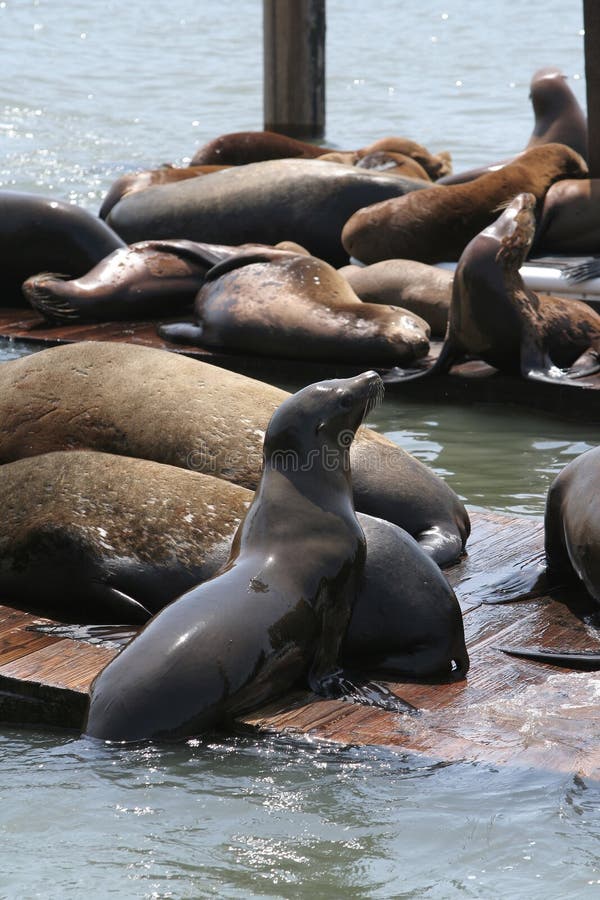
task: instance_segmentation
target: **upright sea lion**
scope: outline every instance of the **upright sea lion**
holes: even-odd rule
[[[270,385],[179,355],[137,345],[82,342],[50,349],[0,365],[0,463],[55,450],[85,448],[155,460],[211,474],[254,489],[258,482],[261,464],[261,442],[269,417],[289,394]],[[469,520],[463,505],[449,486],[426,466],[372,429],[361,429],[351,448],[355,502],[359,510],[403,526],[439,564],[450,562],[461,553],[469,533]]]
[[[570,254],[600,254],[600,179],[564,179],[551,186],[545,197],[532,249],[535,254],[553,253]]]
[[[234,534],[254,495],[247,489],[214,477],[155,462],[90,451],[60,451],[0,465],[0,588],[5,604],[65,622],[140,625],[182,593],[213,576],[227,562]],[[464,677],[469,666],[459,605],[450,586],[433,561],[405,531],[392,523],[357,513],[367,541],[367,556],[344,645],[345,664],[371,673],[379,668],[396,677]]]
[[[430,325],[432,336],[445,336],[452,293],[453,272],[412,260],[400,259],[389,259],[367,266],[350,265],[337,271],[345,278],[359,298],[370,303],[390,304],[406,308],[422,318]]]
[[[0,265],[2,276],[1,304],[9,306],[24,303],[20,287],[27,277],[42,271],[57,271],[75,277],[83,274],[112,251],[125,246],[124,242],[111,228],[86,211],[73,205],[42,195],[6,190],[0,190]]]
[[[534,128],[525,149],[549,143],[559,143],[570,147],[587,161],[588,152],[587,143],[587,123],[585,115],[573,93],[566,82],[566,76],[558,69],[553,67],[539,69],[533,76],[530,87],[530,98],[532,102],[535,119]],[[519,157],[522,153],[488,165],[453,174],[447,174],[440,179],[440,183],[449,185],[468,182],[491,171],[496,171]]]
[[[166,184],[214,173],[228,167],[219,165],[205,165],[181,167],[177,167],[170,164],[165,164],[159,168],[124,174],[117,179],[110,187],[99,210],[100,219],[106,219],[110,211],[123,196],[144,190],[155,185]]]
[[[181,239],[169,241],[144,241],[121,248],[108,255],[81,278],[69,279],[59,274],[44,272],[29,278],[22,284],[22,291],[26,299],[49,320],[61,322],[86,321],[112,321],[175,315],[191,304],[204,281],[207,272],[217,263],[240,252],[240,248],[223,245],[205,244]]]
[[[227,724],[236,717],[280,695],[305,678],[316,692],[333,697],[344,691],[339,665],[340,647],[350,616],[366,553],[365,539],[354,512],[350,479],[349,443],[381,389],[381,379],[372,371],[351,379],[340,379],[309,386],[284,401],[270,420],[264,439],[264,467],[254,500],[235,536],[230,558],[217,576],[181,596],[158,614],[105,668],[92,684],[85,732],[94,737],[119,741],[184,738]]]
[[[560,178],[584,177],[587,167],[582,157],[566,146],[558,144],[547,144],[529,150],[515,161],[498,171],[484,175],[472,182],[428,189],[375,204],[356,212],[345,225],[342,234],[342,242],[349,255],[367,264],[390,258],[405,258],[430,263],[457,260],[468,242],[493,221],[499,209],[521,192],[534,194],[536,201],[541,201],[549,187]]]
[[[596,603],[600,604],[600,498],[597,494],[597,487],[600,474],[600,447],[596,447],[582,454],[569,462],[552,483],[548,492],[545,513],[545,550],[548,569],[554,575],[571,580],[579,580]]]
[[[129,243],[150,239],[187,239],[196,241],[232,244],[255,243],[276,244],[283,240],[296,241],[315,255],[337,266],[349,261],[340,241],[341,229],[350,215],[362,206],[429,186],[427,182],[382,174],[310,159],[280,159],[240,166],[200,178],[155,187],[123,197],[108,215],[108,223]]]
[[[600,351],[600,316],[583,302],[535,294],[523,282],[519,270],[530,248],[535,230],[535,197],[531,194],[520,194],[513,200],[494,224],[486,228],[470,242],[461,257],[455,272],[447,335],[440,355],[428,374],[442,374],[464,358],[479,358],[502,371],[527,377],[553,380],[583,373],[583,368],[591,359],[593,368],[597,368]],[[568,369],[585,354],[575,369]]]
[[[327,263],[314,257],[281,250],[243,251],[211,269],[196,299],[195,310],[198,324],[174,324],[159,327],[159,334],[168,339],[208,347],[218,347],[276,357],[341,361],[382,366],[409,363],[427,354],[429,347],[429,327],[425,321],[401,308],[361,302],[343,277]]]

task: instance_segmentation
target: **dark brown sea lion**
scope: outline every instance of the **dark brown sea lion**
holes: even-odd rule
[[[536,254],[552,253],[571,254],[600,254],[600,179],[562,180],[551,186],[545,197],[532,250]]]
[[[532,193],[539,202],[552,184],[561,178],[583,177],[588,170],[584,160],[570,148],[560,144],[547,144],[529,150],[512,163],[497,171],[484,175],[472,182],[442,187],[437,186],[373,205],[356,212],[345,225],[342,234],[342,242],[349,255],[367,264],[390,258],[407,258],[429,263],[457,260],[468,242],[493,221],[499,209],[519,193]]]
[[[349,261],[340,241],[342,227],[351,214],[362,206],[422,188],[427,182],[382,174],[310,159],[279,159],[236,167],[210,175],[173,184],[157,186],[122,198],[108,215],[108,223],[129,243],[151,239],[180,239],[229,244],[262,243],[273,245],[283,240],[296,241],[315,255],[337,266]]]
[[[219,165],[205,165],[182,167],[176,167],[170,164],[166,164],[156,169],[146,170],[122,175],[110,186],[99,211],[100,219],[106,219],[110,211],[123,196],[143,190],[156,185],[171,183],[218,172],[227,167]]]
[[[380,366],[410,363],[427,354],[429,347],[429,327],[425,321],[401,308],[361,302],[344,278],[330,265],[314,257],[273,249],[258,251],[247,250],[219,264],[209,271],[196,299],[195,311],[198,324],[172,324],[159,327],[159,334],[166,339],[202,346],[224,348],[274,357],[343,361]]]
[[[112,321],[175,315],[192,304],[210,268],[219,262],[240,252],[240,248],[223,245],[205,244],[184,240],[167,241],[143,241],[117,250],[107,256],[81,278],[68,280],[65,276],[45,272],[31,277],[24,282],[21,290],[29,303],[51,321],[63,322],[84,321]]]
[[[41,271],[57,271],[75,277],[85,273],[108,254],[125,245],[122,239],[106,224],[84,210],[70,204],[42,195],[5,190],[0,192],[0,265],[2,276],[1,304],[9,306],[24,303],[20,287],[26,278]]]
[[[554,480],[548,492],[545,514],[545,548],[547,565],[550,572],[562,579],[577,580],[583,584],[586,590],[596,603],[600,604],[600,497],[597,491],[600,474],[600,446],[587,451],[570,462]]]
[[[600,351],[600,316],[583,302],[536,294],[526,287],[518,271],[529,251],[535,230],[535,197],[531,194],[520,194],[513,200],[494,224],[486,228],[467,245],[455,270],[447,336],[440,355],[428,374],[442,374],[464,358],[479,358],[503,372],[552,381],[582,374],[591,361],[590,371],[597,370]]]
[[[587,123],[585,115],[573,93],[566,82],[566,76],[557,68],[549,67],[538,70],[533,76],[530,87],[530,98],[532,102],[535,119],[534,128],[525,150],[548,143],[560,143],[570,147],[587,161]],[[494,163],[453,174],[444,175],[439,181],[445,185],[465,183],[491,171],[496,171],[519,157],[522,153]]]
[[[257,132],[252,131],[232,133],[222,135],[199,148],[193,155],[190,166],[212,164],[238,166],[268,160],[286,158],[316,158],[332,149],[295,139],[278,133],[267,131]]]
[[[234,718],[280,695],[303,680],[324,697],[344,694],[344,680],[339,668],[340,647],[350,617],[366,554],[365,538],[353,510],[349,448],[353,436],[381,388],[381,379],[372,371],[359,376],[311,385],[284,401],[270,420],[264,439],[264,467],[254,500],[235,536],[230,558],[217,576],[182,595],[158,614],[105,668],[92,684],[85,733],[98,738],[119,741],[183,738],[229,724]]]
[[[144,623],[183,592],[212,577],[227,562],[234,534],[254,495],[246,488],[213,477],[154,462],[92,451],[58,451],[0,466],[0,503],[4,512],[0,524],[0,586],[5,604],[64,622],[135,625]],[[370,672],[381,668],[397,677],[464,677],[469,666],[459,605],[450,586],[433,561],[404,530],[386,521],[357,513],[367,541],[367,556],[344,645],[346,665]]]
[[[449,271],[412,260],[390,259],[368,266],[351,265],[337,270],[348,282],[360,299],[367,302],[388,304],[404,307],[424,319],[431,328],[432,336],[445,336],[452,293],[453,274]]]
[[[0,463],[57,450],[85,448],[143,458],[201,471],[255,489],[261,469],[261,443],[269,417],[289,394],[267,384],[179,355],[137,345],[83,342],[47,350],[0,365]],[[461,553],[469,533],[469,520],[463,505],[448,485],[424,465],[389,440],[370,429],[361,429],[351,448],[354,493],[357,509],[403,526],[439,564],[450,562]]]

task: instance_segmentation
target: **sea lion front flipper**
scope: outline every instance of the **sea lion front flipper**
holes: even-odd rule
[[[173,323],[160,325],[157,329],[159,336],[171,342],[191,345],[196,346],[200,344],[202,339],[203,329],[202,325],[198,325],[190,322],[185,322],[181,323]]]
[[[340,699],[403,714],[416,714],[420,711],[411,704],[396,695],[380,682],[358,680],[350,677],[344,672],[340,670],[311,681],[311,689],[316,693],[328,699]]]
[[[413,535],[420,546],[438,566],[443,566],[454,562],[462,555],[464,540],[458,531],[455,523],[448,523],[435,525],[419,533]]]
[[[597,351],[590,348],[581,354],[575,362],[571,365],[567,371],[567,378],[574,379],[585,377],[596,374],[600,371],[600,356]]]
[[[106,621],[116,624],[145,624],[153,615],[145,606],[124,592],[103,582],[97,581],[92,581],[85,591],[87,599],[95,606],[102,610],[102,618]]]
[[[385,385],[389,385],[436,375],[440,375],[447,374],[455,363],[459,361],[463,355],[459,350],[453,340],[446,337],[438,358],[427,368],[403,369],[399,367],[394,367],[381,377]]]

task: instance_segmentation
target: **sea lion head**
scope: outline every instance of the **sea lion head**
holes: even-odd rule
[[[344,470],[349,472],[349,449],[356,432],[370,410],[382,400],[384,388],[380,377],[375,371],[368,371],[355,377],[322,381],[305,387],[284,401],[274,413],[268,425],[264,441],[264,463],[272,468],[280,468],[284,462],[289,467],[292,454],[298,469],[306,465],[319,466],[330,471]]]
[[[483,236],[495,238],[500,244],[496,257],[496,261],[502,264],[505,269],[518,269],[523,263],[530,249],[535,234],[536,224],[535,210],[536,206],[536,197],[530,193],[520,193],[506,207],[500,217],[491,225],[482,232]]]

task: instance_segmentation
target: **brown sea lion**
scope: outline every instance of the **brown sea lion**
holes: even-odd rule
[[[98,738],[120,741],[185,738],[230,723],[233,719],[304,682],[320,695],[331,697],[347,694],[346,681],[339,667],[340,648],[350,617],[366,555],[366,541],[353,509],[349,449],[352,438],[381,388],[381,379],[372,371],[359,376],[314,384],[287,398],[272,416],[265,435],[263,472],[251,506],[235,536],[229,561],[215,577],[192,589],[167,606],[109,663],[92,684],[85,733]],[[300,465],[289,465],[290,454]]]
[[[530,86],[530,98],[532,102],[535,119],[534,129],[525,149],[549,143],[560,143],[570,147],[587,161],[588,154],[587,139],[587,120],[575,96],[566,82],[566,76],[556,67],[541,68],[534,73]],[[518,158],[521,154],[513,156],[485,166],[478,167],[457,173],[444,175],[439,182],[445,184],[455,184],[464,183],[492,171],[496,171]]]
[[[154,460],[211,474],[252,489],[257,486],[261,465],[261,441],[270,415],[289,394],[272,386],[180,355],[137,345],[83,342],[50,349],[0,365],[0,463],[55,450],[85,448]],[[403,526],[438,563],[449,562],[461,553],[469,533],[469,519],[462,503],[444,481],[394,443],[370,429],[361,429],[351,448],[354,493],[357,509]]]
[[[279,159],[234,167],[214,174],[177,183],[157,186],[122,198],[108,215],[108,223],[129,243],[151,239],[173,239],[184,238],[195,241],[232,244],[255,243],[276,244],[283,240],[296,241],[315,255],[337,266],[349,262],[340,240],[342,227],[352,213],[366,204],[402,195],[409,190],[417,190],[430,183],[309,159]]]
[[[503,372],[552,381],[597,370],[600,351],[600,316],[583,302],[536,294],[523,283],[519,270],[529,251],[535,230],[535,197],[531,194],[520,194],[513,200],[494,224],[486,228],[467,245],[455,271],[447,335],[440,355],[428,374],[444,374],[456,363],[466,358],[479,358]]]
[[[213,164],[238,166],[272,159],[291,158],[316,158],[331,149],[302,141],[270,131],[232,133],[222,135],[197,149],[191,160],[190,166]]]
[[[423,146],[406,138],[390,136],[378,140],[369,145],[358,150],[356,154],[359,160],[365,157],[370,156],[379,152],[394,153],[409,157],[422,166],[430,178],[435,181],[451,172],[451,156],[447,151],[443,151],[438,154],[432,154]]]
[[[227,562],[234,534],[254,495],[247,489],[214,477],[155,462],[90,451],[58,451],[0,466],[0,586],[5,604],[63,622],[136,625],[144,623],[183,592],[212,577]],[[371,672],[379,668],[398,677],[464,677],[469,666],[459,605],[450,586],[434,562],[404,530],[386,521],[357,513],[367,544],[367,556],[344,645],[344,660],[346,665]]]
[[[2,275],[0,304],[9,306],[23,304],[21,285],[30,276],[42,271],[57,271],[75,277],[85,273],[108,254],[125,245],[122,239],[107,225],[83,209],[48,196],[7,190],[0,190],[0,267]]]
[[[337,270],[345,278],[360,299],[367,302],[388,304],[404,307],[424,319],[430,326],[432,336],[442,337],[445,335],[452,292],[453,272],[411,260],[391,259],[368,266],[351,265]]]
[[[352,166],[373,171],[384,172],[389,175],[398,175],[432,181],[424,168],[417,161],[398,153],[393,153],[386,151],[377,151],[359,158],[355,152],[332,151],[319,157],[320,161],[328,161]]]
[[[110,211],[123,196],[143,190],[156,185],[171,183],[218,172],[227,167],[219,165],[205,165],[182,167],[176,167],[170,164],[165,164],[159,168],[124,174],[117,179],[110,187],[99,210],[100,219],[106,219]]]
[[[207,244],[183,240],[167,241],[143,241],[112,252],[81,278],[68,280],[65,276],[45,272],[27,279],[22,286],[23,294],[30,304],[51,321],[63,322],[86,321],[114,321],[175,315],[191,305],[209,270],[217,263],[239,253],[241,248],[223,245]]]
[[[496,172],[492,172],[468,183],[441,187],[437,186],[359,210],[347,221],[342,233],[342,242],[349,255],[367,264],[390,258],[407,258],[429,263],[458,260],[467,243],[495,219],[498,210],[519,193],[527,192],[535,196],[536,201],[541,201],[552,184],[562,178],[584,177],[588,169],[581,156],[562,144],[546,144],[529,150],[518,159]]]
[[[401,308],[361,302],[344,278],[330,265],[314,257],[275,249],[257,251],[247,250],[217,265],[207,273],[205,283],[197,295],[195,306],[197,324],[185,323],[159,326],[159,334],[165,339],[206,347],[217,347],[276,357],[341,361],[380,366],[409,363],[427,354],[429,347],[429,327],[424,320]]]
[[[571,254],[600,254],[600,179],[564,179],[552,185],[545,196],[532,250],[536,254],[552,253]]]

